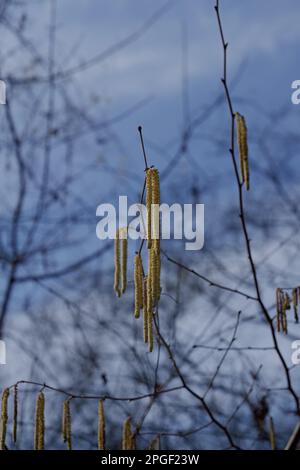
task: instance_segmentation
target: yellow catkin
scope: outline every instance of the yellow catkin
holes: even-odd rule
[[[131,421],[131,417],[128,417],[125,421],[123,425],[122,444],[122,450],[131,450],[132,448],[132,440]]]
[[[115,264],[114,283],[114,289],[117,296],[120,297],[121,293],[120,288],[120,246],[119,229],[116,233],[115,244]]]
[[[158,255],[154,252],[153,257],[153,271],[152,276],[153,280],[152,280],[153,300],[154,305],[155,303],[156,305],[159,300],[160,296],[160,256]]]
[[[44,448],[44,442],[45,426],[44,413],[45,401],[45,397],[43,392],[40,392],[38,396],[36,401],[35,420],[34,446],[35,450],[43,450]]]
[[[288,332],[288,328],[287,315],[286,311],[291,309],[291,304],[289,295],[286,292],[285,295],[282,291],[283,300],[283,304],[282,323],[282,329],[285,334],[289,333]]]
[[[16,384],[15,383],[13,391],[14,389],[13,404],[14,404],[13,411],[13,430],[12,434],[13,438],[13,442],[16,443],[17,441],[17,429],[18,411],[18,385]]]
[[[300,302],[300,287],[298,287],[295,288],[297,291],[298,305]],[[295,316],[295,320],[298,322],[299,321],[298,317],[298,313],[297,315],[297,319]],[[298,309],[297,310],[298,312]]]
[[[285,310],[290,310],[291,306],[291,301],[289,296],[286,292],[285,297]]]
[[[71,421],[71,417],[70,404],[69,399],[64,401],[63,406],[62,428],[63,441],[66,443],[69,450],[72,450],[72,442]]]
[[[153,247],[150,251],[150,271],[151,277],[150,275],[151,282],[152,302],[154,306],[156,302],[156,294],[157,274],[157,263],[155,252]]]
[[[6,436],[8,417],[8,413],[7,408],[8,410],[8,404],[9,390],[10,389],[6,388],[3,391],[2,396],[1,413],[0,434],[0,449],[5,451],[6,447],[5,442]]]
[[[279,288],[277,288],[276,291],[276,299],[277,317],[277,331],[280,332],[281,330],[281,320],[283,313],[283,307],[282,290]]]
[[[284,313],[282,317],[282,329],[285,334],[289,333],[288,332],[288,327],[287,318],[286,311],[284,311]]]
[[[148,348],[149,352],[153,352],[153,313],[152,292],[151,283],[148,277],[147,288],[147,312],[148,332]]]
[[[298,294],[298,288],[294,288],[292,292],[292,296],[294,311],[294,317],[296,322],[298,323],[299,320],[298,315],[298,303],[299,299]]]
[[[152,212],[151,208],[152,204],[152,170],[150,167],[146,172],[146,198],[147,220],[147,231],[148,247],[150,250],[152,243]]]
[[[270,441],[271,448],[272,450],[276,450],[276,439],[274,425],[272,417],[270,417],[270,427],[269,431]]]
[[[135,313],[134,313],[136,318],[139,318],[140,314],[140,311],[143,306],[143,271],[141,255],[137,253],[135,256],[134,263],[134,275],[135,297]]]
[[[101,450],[105,450],[105,424],[104,405],[103,400],[99,400],[98,411],[98,449]]]
[[[248,153],[248,149],[247,128],[246,123],[244,117],[238,113],[236,113],[237,130],[238,144],[239,150],[240,164],[242,180],[245,184],[247,190],[249,190],[250,186],[249,170]]]
[[[156,255],[158,255],[160,251],[160,239],[159,241],[160,233],[159,213],[160,197],[160,191],[159,174],[157,169],[153,168],[152,171],[152,200],[151,213],[152,221],[151,223],[153,246]]]
[[[126,290],[127,284],[127,262],[128,248],[127,229],[123,229],[122,232],[122,253],[121,260],[122,258],[121,271],[121,280],[122,286],[121,293],[124,294]]]
[[[143,282],[143,311],[144,329],[143,328],[144,336],[144,342],[147,343],[148,341],[148,307],[147,290],[147,286],[148,278],[146,275]]]
[[[148,279],[149,279],[151,283],[152,301],[153,305],[156,305],[160,297],[160,255],[155,254],[154,245],[149,251],[148,255],[149,255]]]
[[[157,271],[156,276],[156,301],[157,303],[160,299],[161,290],[160,281],[161,262],[160,258],[160,254],[158,254],[157,257],[157,262],[156,267]]]

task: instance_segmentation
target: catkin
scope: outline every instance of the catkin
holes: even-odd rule
[[[145,276],[143,283],[143,311],[144,329],[143,328],[144,336],[144,342],[147,343],[148,341],[148,305],[147,292],[147,288],[148,276]]]
[[[115,244],[115,265],[114,284],[114,289],[116,293],[116,294],[119,298],[121,294],[120,287],[120,244],[119,231],[118,229],[116,233]]]
[[[127,229],[124,229],[122,233],[122,258],[121,256],[122,261],[121,278],[122,286],[121,293],[124,294],[126,290],[127,284],[127,258],[128,246],[127,233]]]
[[[122,444],[122,450],[131,450],[132,448],[132,437],[133,439],[131,428],[131,417],[128,417],[125,421],[123,425]]]
[[[140,313],[140,311],[143,306],[143,271],[141,255],[138,252],[135,256],[134,263],[134,275],[135,297],[135,317],[139,319]]]
[[[13,412],[13,430],[12,434],[13,438],[13,442],[16,443],[17,441],[17,429],[18,411],[18,385],[16,384],[15,383],[14,388],[13,405],[14,403]]]
[[[155,253],[154,246],[152,246],[152,247],[148,252],[148,280],[151,284],[152,300],[153,305],[156,305],[160,297],[160,255]]]
[[[146,172],[146,198],[147,220],[147,231],[148,249],[150,249],[152,244],[152,191],[152,168],[148,168]]]
[[[276,450],[276,439],[274,425],[272,417],[270,417],[270,427],[269,431],[270,439],[271,448],[272,450]]]
[[[276,299],[277,317],[277,331],[280,332],[281,330],[281,320],[283,313],[283,305],[282,290],[279,288],[277,288],[276,291]]]
[[[292,292],[292,296],[294,311],[294,317],[296,322],[298,323],[299,320],[298,315],[298,303],[299,299],[298,294],[298,287],[294,288]]]
[[[64,443],[67,443],[68,450],[72,450],[72,443],[71,422],[71,417],[70,404],[69,399],[68,399],[64,401],[63,406],[62,428],[62,432],[63,438]]]
[[[0,449],[5,451],[6,447],[5,442],[8,418],[8,414],[7,410],[8,406],[9,388],[5,388],[3,391],[2,396],[1,412],[0,435]]]
[[[281,331],[286,334],[288,333],[287,311],[291,309],[291,299],[294,307],[295,318],[297,318],[297,305],[298,299],[295,298],[295,294],[293,293],[292,299],[290,298],[288,293],[284,292],[282,288],[276,288],[276,298],[277,320],[277,331],[279,332]]]
[[[148,340],[148,348],[149,352],[153,352],[153,309],[152,296],[152,292],[151,283],[148,276],[147,289],[147,314],[148,332],[148,336],[147,334]]]
[[[151,216],[152,220],[151,225],[152,233],[151,237],[153,241],[153,247],[156,255],[159,255],[160,249],[160,239],[159,241],[160,233],[159,215],[160,195],[160,191],[159,174],[157,169],[153,168],[152,171],[152,192],[151,196],[152,201],[151,208]]]
[[[44,413],[45,401],[45,397],[43,392],[39,392],[36,402],[35,421],[34,446],[35,450],[43,450],[44,448],[44,444],[45,424]]]
[[[152,290],[153,304],[155,305],[158,301],[160,297],[160,256],[156,254],[154,249],[153,248],[152,259],[152,266],[151,270],[152,280],[152,287],[151,285]]]
[[[247,128],[245,120],[243,116],[236,112],[237,129],[237,133],[239,152],[242,181],[244,182],[247,190],[250,188],[249,169],[248,155]]]
[[[98,449],[101,450],[105,450],[105,424],[104,405],[103,400],[99,400],[98,411]]]
[[[286,335],[288,332],[288,327],[287,316],[286,312],[291,309],[291,304],[289,295],[286,293],[284,297],[283,315],[282,320],[283,327],[283,331]]]

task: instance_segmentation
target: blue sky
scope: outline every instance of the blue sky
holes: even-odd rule
[[[188,53],[187,64],[187,77],[191,110],[198,108],[214,98],[220,90],[219,78],[221,74],[221,53],[213,0],[174,0],[169,10],[138,40],[97,65],[77,75],[79,94],[86,99],[96,91],[104,98],[102,111],[111,116],[148,97],[152,100],[120,129],[130,149],[136,137],[129,129],[141,122],[146,128],[150,139],[165,144],[180,130],[182,122],[182,39],[185,34]],[[299,21],[300,5],[296,0],[280,1],[261,1],[257,0],[240,2],[227,0],[220,3],[226,36],[229,42],[229,76],[234,77],[239,67],[243,64],[243,73],[236,88],[237,92],[245,97],[254,97],[266,109],[275,109],[288,102],[290,95],[290,83],[298,78],[297,47],[300,38]],[[154,12],[166,3],[160,0],[153,2],[145,0],[90,0],[83,2],[65,0],[58,3],[57,21],[59,30],[57,45],[62,63],[70,66],[89,59],[138,29]],[[37,31],[44,32],[48,21],[49,3],[34,5],[33,16],[36,20],[32,30],[33,39],[37,37]]]
[[[112,202],[123,194],[130,194],[130,203],[135,202],[143,181],[143,163],[137,130],[138,124],[143,126],[148,157],[162,172],[167,167],[180,143],[184,122],[202,113],[224,93],[220,80],[222,72],[222,51],[214,8],[214,0],[174,0],[158,20],[135,41],[101,61],[76,73],[67,86],[79,109],[86,108],[91,118],[100,123],[113,118],[138,105],[134,112],[98,133],[97,137],[117,137],[106,146],[98,145],[93,134],[82,135],[86,129],[73,126],[80,138],[76,139],[76,170],[98,157],[96,169],[87,173],[67,199],[81,210],[77,215],[88,220],[86,225],[80,223],[68,237],[82,237],[82,245],[60,250],[51,257],[50,262],[58,261],[63,266],[100,247],[102,243],[96,237],[96,207],[102,202]],[[298,0],[250,0],[246,1],[220,0],[225,35],[228,42],[228,76],[236,109],[246,116],[249,134],[251,176],[254,189],[245,200],[253,223],[263,216],[277,224],[269,239],[265,232],[254,237],[253,245],[268,303],[273,309],[274,297],[274,272],[279,286],[288,277],[288,283],[299,282],[298,264],[293,245],[290,252],[284,249],[267,263],[261,260],[273,250],[273,236],[279,244],[295,226],[285,225],[284,214],[272,207],[265,215],[260,212],[260,197],[271,204],[274,196],[254,167],[266,167],[270,161],[279,164],[286,157],[284,145],[280,140],[280,132],[299,132],[300,107],[291,104],[291,82],[300,78],[298,46],[300,38],[300,4]],[[228,153],[228,111],[223,101],[195,133],[187,158],[182,159],[166,185],[162,186],[163,201],[176,197],[178,202],[190,202],[190,189],[193,182],[200,191],[198,203],[205,203],[205,229],[206,241],[204,250],[189,257],[183,252],[184,259],[217,280],[224,275],[217,263],[226,265],[229,284],[237,287],[249,278],[249,269],[243,243],[240,233],[236,238],[231,229],[239,220],[228,201],[236,203],[236,190],[232,178],[232,168]],[[71,69],[89,61],[139,29],[154,13],[165,5],[165,1],[133,0],[57,0],[57,34],[55,53],[60,71]],[[205,286],[196,284],[199,294],[189,306],[190,319],[179,317],[183,339],[199,331],[208,342],[226,336],[217,328],[210,330],[212,299],[204,296]],[[28,7],[30,26],[26,33],[42,56],[47,55],[50,1],[34,1]],[[265,340],[265,330],[256,331],[256,309],[245,300],[224,305],[231,308],[229,316],[225,307],[221,312],[232,327],[232,313],[241,307],[248,317],[243,325],[245,342],[249,340],[248,320],[254,325],[253,340]],[[288,189],[292,189],[293,200],[297,200],[299,168],[298,159],[300,142],[289,150],[286,167],[290,176]],[[268,155],[258,148],[255,141],[268,125],[273,127],[273,141]],[[56,287],[64,294],[70,292],[75,299],[85,299],[84,285],[74,290],[72,285],[58,280]],[[9,182],[11,191],[1,189],[2,202],[8,202],[6,209],[9,216],[16,185],[14,174]],[[62,178],[58,168],[63,152],[55,148],[51,184],[55,185]],[[24,74],[22,57],[17,62],[13,53],[5,62],[4,72],[8,74],[17,67]],[[53,304],[46,305],[48,315],[64,325],[65,318],[49,294]],[[96,297],[94,313],[97,321],[108,318],[107,311]],[[66,218],[73,207],[56,204],[55,209]],[[36,316],[24,315],[26,320],[40,324],[41,312],[37,306]],[[44,132],[43,117],[30,116],[38,121],[35,135]],[[18,292],[20,302],[33,288],[31,283],[28,288],[22,286]],[[269,118],[272,114],[285,117],[278,125]],[[40,239],[48,234],[50,225],[45,224],[40,231]],[[98,267],[96,258],[92,269],[97,277],[105,263]],[[17,315],[12,315],[12,324],[22,332]],[[39,164],[43,155],[38,146],[34,157]],[[107,272],[113,271],[112,245]],[[44,267],[38,259],[33,272],[40,272]],[[106,302],[111,307],[113,292],[108,290]],[[213,229],[213,245],[216,251],[210,252],[210,234]],[[170,264],[164,265],[167,288]],[[26,116],[19,114],[21,125],[27,125]],[[58,335],[57,342],[62,341],[61,348],[65,348],[65,340]],[[276,382],[276,370],[267,367]],[[60,118],[58,98],[56,116],[58,123]],[[38,299],[38,288],[34,285],[34,299]],[[36,74],[46,73],[37,64]],[[290,353],[290,345],[286,342],[286,354]],[[23,305],[15,309],[13,313],[22,311]],[[27,266],[22,275],[32,272]],[[169,303],[165,313],[172,314]],[[57,214],[50,211],[49,218]],[[36,71],[29,68],[29,75]]]

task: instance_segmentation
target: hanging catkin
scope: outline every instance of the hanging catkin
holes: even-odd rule
[[[140,313],[140,311],[143,307],[143,271],[141,255],[138,252],[135,256],[134,263],[134,275],[135,297],[135,317],[139,319]]]
[[[152,220],[151,224],[153,245],[156,255],[159,255],[160,249],[160,239],[159,241],[160,233],[159,215],[160,195],[160,191],[159,174],[157,169],[153,168],[152,171],[152,192],[151,196],[152,196],[151,214]]]
[[[294,317],[296,322],[298,323],[299,319],[298,318],[298,303],[299,299],[298,292],[298,287],[294,288],[292,292],[292,296],[294,311]]]
[[[276,439],[274,425],[272,417],[270,417],[270,431],[269,429],[270,441],[271,449],[274,450],[276,450]]]
[[[291,309],[291,302],[288,293],[285,293],[284,297],[283,306],[282,325],[283,332],[286,334],[288,333],[288,328],[287,315],[286,311]]]
[[[152,191],[152,168],[148,168],[146,172],[146,198],[147,220],[147,233],[148,245],[148,249],[150,249],[152,244]]]
[[[132,448],[132,440],[131,421],[131,417],[128,417],[125,421],[123,425],[122,444],[122,450],[131,450]]]
[[[155,253],[154,246],[152,250],[151,248],[151,285],[153,302],[154,306],[158,301],[160,297],[160,256]]]
[[[277,317],[277,331],[280,332],[281,330],[281,320],[283,313],[283,303],[282,290],[279,288],[277,288],[276,291],[276,299]]]
[[[148,307],[147,292],[147,288],[148,276],[145,276],[143,283],[143,314],[144,326],[143,330],[144,336],[144,342],[147,343],[148,341]]]
[[[242,180],[245,184],[247,191],[250,187],[249,172],[248,149],[247,128],[244,116],[243,116],[236,112],[237,131],[238,143],[239,150],[240,164]]]
[[[147,314],[148,332],[148,336],[147,334],[148,340],[148,348],[149,352],[153,352],[153,309],[152,296],[152,292],[151,283],[148,274],[147,291]]]
[[[5,388],[3,391],[2,395],[1,412],[0,435],[0,449],[5,451],[6,447],[5,443],[6,435],[8,417],[8,413],[7,410],[8,406],[9,388]]]
[[[62,432],[63,438],[64,443],[67,443],[68,450],[72,450],[72,443],[71,422],[71,417],[70,404],[69,399],[68,399],[64,401],[63,406],[62,428]]]
[[[36,403],[35,418],[35,427],[34,442],[34,446],[35,450],[43,450],[44,448],[44,441],[45,425],[44,414],[45,400],[44,393],[40,392],[37,397]]]
[[[122,286],[121,293],[124,294],[126,290],[127,284],[127,258],[128,246],[127,233],[127,229],[125,228],[126,229],[122,229],[122,255],[121,257],[122,261],[121,278]]]
[[[14,390],[13,401],[14,406],[13,409],[13,430],[12,434],[13,438],[13,442],[16,443],[17,441],[17,429],[18,411],[18,386],[19,385],[15,384],[13,390]]]
[[[116,294],[119,298],[121,294],[120,289],[120,244],[119,231],[118,229],[116,233],[115,244],[115,264],[114,283],[114,289],[116,293]]]
[[[288,295],[280,288],[277,288],[276,292],[276,296],[277,318],[277,328],[278,332],[282,331],[283,333],[287,334],[288,331],[287,326],[288,325],[287,320],[287,316],[286,311],[290,309],[290,299]]]
[[[99,400],[98,411],[98,449],[101,450],[105,450],[105,424],[104,405],[103,400]]]
[[[154,246],[153,244],[152,247],[148,252],[148,282],[151,282],[152,302],[153,306],[156,305],[160,297],[160,255],[155,253]]]

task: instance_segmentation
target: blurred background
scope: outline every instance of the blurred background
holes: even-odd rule
[[[7,85],[7,104],[0,106],[1,193],[0,242],[0,331],[7,348],[7,364],[0,366],[1,389],[21,380],[45,384],[77,394],[128,398],[151,394],[138,400],[105,400],[107,448],[120,449],[122,422],[131,415],[138,449],[146,448],[157,435],[162,449],[226,449],[235,445],[245,449],[270,448],[269,431],[272,416],[278,448],[284,447],[297,421],[295,395],[299,395],[299,367],[291,364],[292,342],[299,339],[300,329],[288,311],[288,335],[275,333],[291,382],[288,388],[287,373],[274,346],[271,330],[258,302],[233,290],[257,297],[240,222],[238,194],[230,154],[230,118],[221,81],[223,70],[223,54],[213,0],[160,1],[132,0],[95,1],[47,0],[4,0],[0,1],[0,77]],[[237,2],[222,0],[220,6],[225,37],[228,42],[228,82],[235,110],[245,115],[248,127],[251,189],[245,196],[245,210],[262,299],[276,328],[275,288],[300,286],[299,259],[299,195],[300,107],[291,103],[291,83],[300,78],[298,65],[299,21],[300,8],[298,0]],[[118,300],[113,290],[113,241],[96,239],[96,207],[102,203],[117,203],[119,195],[127,195],[131,204],[138,201],[144,181],[144,165],[137,129],[142,124],[149,163],[160,170],[162,203],[205,203],[205,246],[200,252],[185,252],[184,241],[162,241],[162,294],[157,315],[161,337],[155,339],[154,353],[149,354],[142,338],[142,321],[133,317],[133,255],[139,244],[129,242],[128,291]],[[73,424],[73,446],[79,449],[94,449],[97,445],[97,400],[75,399],[71,401]],[[8,432],[7,448],[33,448],[34,401],[40,387],[33,384],[19,384],[19,431],[16,445]],[[64,449],[60,431],[63,394],[46,389],[46,448]],[[229,287],[232,291],[216,287],[212,283]]]

